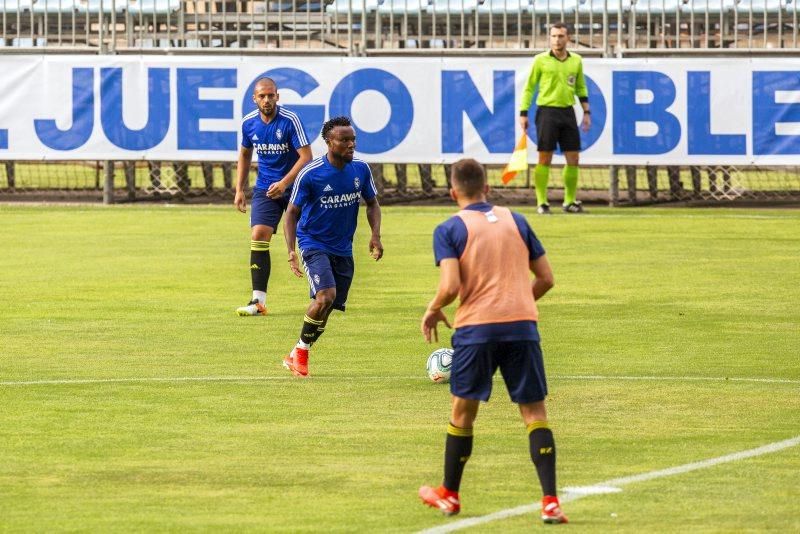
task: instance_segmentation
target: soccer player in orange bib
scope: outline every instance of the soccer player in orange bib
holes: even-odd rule
[[[449,516],[460,512],[459,490],[464,467],[472,452],[473,428],[481,401],[489,401],[493,375],[499,367],[512,401],[518,404],[529,438],[530,453],[543,491],[541,518],[545,523],[566,523],[567,519],[561,510],[556,491],[556,451],[553,435],[548,426],[545,402],[547,386],[537,327],[538,313],[536,302],[554,285],[553,274],[542,245],[522,215],[487,202],[488,187],[482,165],[472,159],[463,159],[453,164],[450,194],[461,209],[457,214],[438,226],[434,233],[434,251],[436,263],[440,268],[439,287],[422,318],[421,329],[427,341],[438,340],[437,326],[440,321],[451,326],[442,309],[459,297],[460,303],[455,315],[454,350],[450,381],[452,408],[445,446],[444,481],[439,487],[422,486],[418,493],[423,502]],[[532,283],[529,271],[535,275]]]

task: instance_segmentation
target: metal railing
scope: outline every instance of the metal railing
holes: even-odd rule
[[[83,161],[39,161],[35,162],[3,162],[0,166],[0,201],[40,201],[65,200],[103,201],[107,203],[142,201],[231,202],[234,196],[235,162]],[[613,205],[627,205],[672,202],[704,203],[737,201],[775,204],[800,201],[800,169],[796,166],[770,167],[746,166],[642,166],[582,167],[580,197],[584,201],[607,202]],[[424,164],[370,164],[383,203],[447,199],[449,166]],[[502,166],[494,165],[485,167],[493,196],[519,202],[534,203],[531,172],[521,173],[510,185],[502,182]],[[551,201],[560,201],[563,189],[562,168],[554,168],[551,177]],[[251,190],[256,172],[251,172]]]
[[[300,53],[307,51],[361,55],[388,53],[448,53],[466,50],[479,54],[499,50],[509,53],[548,46],[547,33],[550,24],[561,19],[572,27],[573,47],[606,55],[625,55],[628,51],[690,49],[748,49],[781,50],[798,48],[798,0],[272,0],[250,1],[135,0],[0,0],[1,19],[0,52],[34,50],[51,52],[80,50],[106,53],[217,50],[223,51]]]

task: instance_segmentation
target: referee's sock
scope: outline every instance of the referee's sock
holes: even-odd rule
[[[574,203],[576,200],[578,176],[578,166],[566,165],[563,171],[564,193],[564,206]]]
[[[542,489],[544,495],[556,496],[556,450],[553,435],[546,421],[535,421],[526,426],[529,437],[530,452],[532,460],[536,468]]]
[[[265,303],[267,287],[271,269],[271,260],[269,251],[270,241],[251,240],[250,266],[253,294],[253,298],[258,300],[261,304]]]
[[[548,165],[537,164],[535,167],[534,178],[535,176],[535,188],[537,200],[537,205],[540,206],[544,204],[548,204],[547,197],[547,193],[550,171],[550,166]]]
[[[450,423],[448,426],[445,451],[445,465],[443,486],[448,490],[458,493],[465,465],[471,455],[473,442],[473,432],[472,428],[460,428]]]

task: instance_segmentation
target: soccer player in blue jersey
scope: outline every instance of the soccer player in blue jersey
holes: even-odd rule
[[[244,214],[247,208],[245,194],[253,151],[258,154],[258,174],[253,193],[250,220],[251,230],[250,265],[252,285],[252,298],[248,304],[236,310],[239,316],[257,316],[266,314],[266,296],[271,267],[269,248],[271,239],[286,207],[292,186],[298,173],[312,159],[312,153],[302,125],[296,114],[278,105],[279,95],[277,87],[273,80],[267,77],[258,79],[254,87],[253,100],[258,108],[244,117],[242,121],[242,137],[237,170],[238,177],[234,202],[235,207]]]
[[[324,332],[331,310],[344,310],[354,271],[352,243],[357,223],[360,199],[365,200],[367,218],[372,232],[369,244],[370,255],[379,261],[384,253],[380,237],[381,212],[371,171],[367,163],[354,157],[356,134],[348,117],[335,117],[324,123],[321,135],[328,147],[327,154],[315,159],[300,172],[286,212],[284,235],[287,246],[289,267],[296,276],[302,277],[295,245],[296,240],[302,257],[312,300],[306,311],[299,340],[289,355],[284,358],[283,365],[296,376],[307,377],[309,348]]]

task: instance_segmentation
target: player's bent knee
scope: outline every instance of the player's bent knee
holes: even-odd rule
[[[315,298],[316,302],[322,307],[326,310],[330,308],[333,304],[336,298],[336,290],[334,287],[329,289],[321,290],[315,294]]]

